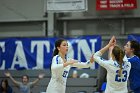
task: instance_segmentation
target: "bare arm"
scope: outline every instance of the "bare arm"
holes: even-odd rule
[[[108,68],[108,62],[110,61],[104,60],[105,59],[101,58],[102,54],[108,50],[110,48],[115,45],[116,41],[114,35],[110,40],[108,44],[100,50],[95,53],[94,56],[95,61],[101,65],[102,66],[106,68]],[[111,51],[113,50],[110,50],[109,56],[111,56]]]
[[[21,84],[13,78],[9,72],[7,72],[6,71],[5,76],[9,77],[16,86],[19,86]]]
[[[73,67],[84,68],[88,68],[92,65],[93,61],[94,63],[93,54],[90,59],[91,60],[89,60],[86,62],[77,62],[72,64]]]
[[[83,68],[89,68],[91,64],[90,63],[89,61],[85,62],[79,62],[72,64],[72,67]]]
[[[111,59],[112,50],[114,47],[115,46],[111,46],[109,49],[108,54],[108,59]]]
[[[40,79],[44,78],[44,75],[46,74],[39,74],[38,78],[32,82],[32,86],[33,85],[37,84]]]
[[[116,39],[114,38],[113,42],[114,44],[113,45],[109,47],[108,58],[109,59],[111,59],[112,55],[111,57],[112,51],[113,49],[116,44]]]
[[[112,36],[112,37],[107,45],[100,50],[99,50],[102,54],[107,51],[110,47],[115,45],[116,44],[116,40],[114,36]]]

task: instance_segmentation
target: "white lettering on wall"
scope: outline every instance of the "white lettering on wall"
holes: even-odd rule
[[[0,49],[1,47],[3,54],[5,51],[5,42],[0,42]],[[5,60],[3,58],[2,62],[2,66],[1,64],[0,69],[5,69]]]
[[[91,46],[92,50],[91,48],[92,51],[92,54],[95,53],[95,43],[97,43],[97,39],[90,39],[91,44],[92,48]]]
[[[24,67],[28,69],[27,62],[24,51],[23,46],[21,41],[15,41],[16,46],[17,44],[16,48],[13,60],[11,68],[12,69],[16,68],[15,67],[15,65],[19,65],[20,67]]]
[[[92,44],[91,43],[92,47],[91,45],[92,49],[92,51],[90,48],[86,40],[87,39],[82,39],[77,42],[78,44],[78,60],[81,60],[81,50],[85,56],[86,60],[90,60],[89,59],[91,56],[94,51],[95,53],[94,47],[95,49],[95,43],[98,41],[95,39],[91,39],[90,41]]]
[[[67,56],[71,58],[74,58],[74,50],[72,46],[72,43],[68,41],[67,40],[68,44],[68,51]]]
[[[91,44],[92,48],[91,46],[92,50],[92,54],[96,53],[95,52],[95,43],[97,43],[97,39],[90,39]],[[91,68],[91,69],[95,69],[95,62],[94,62]]]
[[[43,67],[44,61],[44,48],[45,46],[48,53],[50,52],[50,42],[48,41],[31,41],[31,53],[35,52],[34,51],[35,45],[37,48],[37,55],[36,59],[37,63],[36,61],[37,65],[36,68],[39,69],[45,68]]]

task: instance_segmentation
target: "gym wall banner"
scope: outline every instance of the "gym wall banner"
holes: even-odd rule
[[[128,40],[136,40],[136,41],[140,42],[140,35],[132,34],[134,35],[128,35]]]
[[[133,9],[137,8],[137,4],[136,0],[96,0],[96,10],[119,10],[123,9],[128,10],[129,9]]]
[[[47,0],[47,12],[54,12],[58,13],[65,12],[81,12],[89,10],[88,9],[88,5],[87,7],[88,3],[87,5],[87,0]]]
[[[47,38],[43,37],[45,38],[10,38],[0,39],[0,69],[14,69],[18,70],[27,69],[46,69],[50,67],[53,54],[54,47],[55,41],[59,38]],[[97,51],[101,48],[101,36],[80,36],[82,37],[70,38],[64,38],[66,39],[68,43],[69,49],[67,57],[73,58],[79,61],[85,62],[90,59],[91,55]],[[92,67],[92,69],[94,69],[98,67],[98,66],[95,62]]]

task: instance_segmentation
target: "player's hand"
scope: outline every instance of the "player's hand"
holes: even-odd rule
[[[44,78],[45,74],[41,73],[43,74],[39,74],[38,78],[40,79]]]
[[[113,50],[114,46],[110,46],[109,49],[111,52]]]
[[[116,40],[115,36],[112,36],[111,40],[110,38],[109,44],[108,42],[109,47],[117,45],[116,44]]]
[[[94,54],[93,54],[90,59],[90,62],[93,63],[94,61],[94,57],[93,59]]]
[[[4,76],[10,77],[12,75],[8,72],[3,73],[6,75]]]
[[[71,59],[69,62],[70,66],[71,65],[78,62],[77,60]]]

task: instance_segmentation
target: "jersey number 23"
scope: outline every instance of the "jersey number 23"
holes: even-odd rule
[[[125,70],[123,70],[121,76],[119,74],[119,70],[117,70],[116,73],[115,81],[120,82],[125,82],[127,79],[127,71]]]

